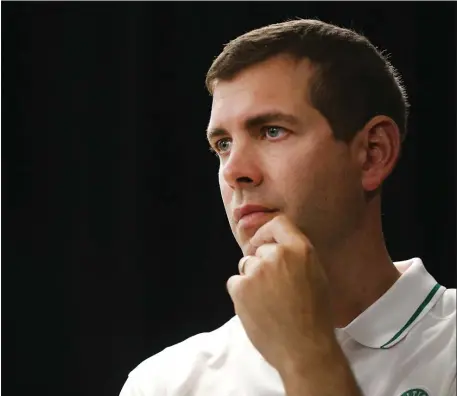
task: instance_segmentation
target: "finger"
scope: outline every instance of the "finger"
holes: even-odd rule
[[[251,239],[249,243],[255,249],[265,244],[272,243],[276,243],[288,245],[293,244],[299,241],[303,241],[304,235],[287,217],[281,215],[273,218],[272,220],[260,227]]]
[[[244,267],[247,260],[252,256],[249,255],[247,255],[243,257],[239,260],[238,267],[238,271],[240,275],[243,275],[244,273]]]
[[[239,266],[238,264],[240,275],[248,275],[252,274],[256,267],[257,268],[260,264],[260,260],[258,257],[254,256],[244,256],[239,262]]]
[[[237,289],[239,284],[242,280],[242,276],[238,275],[234,275],[229,278],[226,285],[229,294],[232,298],[233,301],[233,299],[235,294],[235,290]]]
[[[266,260],[276,257],[278,244],[274,243],[267,243],[260,246],[256,249],[255,255],[259,258]]]

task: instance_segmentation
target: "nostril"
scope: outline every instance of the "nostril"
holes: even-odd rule
[[[247,177],[239,177],[241,178],[237,178],[237,182],[240,183],[251,183],[254,181],[251,178]]]

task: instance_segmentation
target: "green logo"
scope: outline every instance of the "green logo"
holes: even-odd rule
[[[429,396],[429,395],[426,391],[422,389],[417,388],[415,389],[410,389],[400,395],[402,396]]]

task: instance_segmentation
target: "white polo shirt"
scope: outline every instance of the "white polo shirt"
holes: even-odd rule
[[[346,327],[335,330],[337,338],[350,364],[359,386],[365,396],[456,396],[456,290],[441,287],[426,270],[419,257],[410,260],[394,263],[403,275],[384,295]],[[235,316],[221,327],[209,333],[201,333],[166,349],[144,361],[131,372],[121,392],[121,396],[276,396],[285,395],[281,380],[276,370],[268,364],[249,341],[239,319]]]

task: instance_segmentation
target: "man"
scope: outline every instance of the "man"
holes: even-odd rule
[[[396,164],[405,135],[408,105],[405,91],[393,66],[363,37],[354,32],[315,20],[297,20],[268,26],[247,33],[228,43],[208,71],[206,83],[213,99],[207,139],[220,160],[219,183],[231,229],[244,254],[239,263],[239,274],[231,277],[226,284],[237,315],[219,329],[192,337],[149,358],[132,371],[121,392],[121,396],[252,395],[439,396],[455,395],[456,365],[456,293],[437,284],[419,258],[393,263],[385,246],[381,224],[381,186]]]

